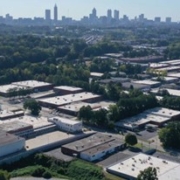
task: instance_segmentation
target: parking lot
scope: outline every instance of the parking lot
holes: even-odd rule
[[[127,158],[131,156],[129,153],[129,155],[122,152],[119,152],[110,156],[105,159],[102,160],[97,163],[99,165],[104,166],[102,167],[107,167],[113,164],[117,163],[117,162]]]

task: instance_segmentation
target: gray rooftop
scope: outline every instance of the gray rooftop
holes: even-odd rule
[[[87,138],[70,143],[63,146],[61,146],[78,152],[80,152],[85,151],[89,149],[93,148],[102,144],[104,144],[112,141],[116,139],[113,136],[99,133],[96,134],[91,136]]]
[[[17,142],[23,140],[24,138],[19,137],[12,134],[7,133],[3,131],[0,131],[0,146],[5,146],[5,145]]]
[[[0,131],[2,130],[6,132],[13,133],[18,132],[16,131],[21,131],[26,129],[33,128],[33,126],[27,123],[19,121],[14,121],[10,122],[7,122],[6,124],[6,122],[2,124],[0,124]]]

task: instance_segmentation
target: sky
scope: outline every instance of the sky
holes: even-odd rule
[[[107,9],[112,9],[112,10],[116,9],[120,11],[120,15],[121,17],[125,14],[129,16],[131,19],[138,15],[143,13],[149,19],[154,19],[154,17],[161,17],[163,21],[167,17],[172,17],[172,21],[180,21],[180,15],[179,11],[180,7],[180,0],[0,0],[0,16],[4,16],[8,13],[15,18],[22,17],[44,17],[45,9],[52,9],[52,18],[53,16],[53,8],[56,3],[58,7],[58,16],[60,20],[62,16],[72,17],[75,19],[79,19],[85,15],[89,15],[94,7],[97,9],[97,16],[107,15]]]

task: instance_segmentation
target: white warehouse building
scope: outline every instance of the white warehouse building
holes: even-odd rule
[[[73,133],[82,131],[82,123],[81,121],[77,121],[65,118],[59,117],[51,117],[53,118],[49,118],[48,121],[51,122],[52,122],[58,126],[59,128],[60,129],[67,132]]]
[[[25,146],[25,139],[14,135],[12,134],[7,133],[3,131],[1,131],[0,134],[0,157],[3,157],[10,154],[23,150]]]

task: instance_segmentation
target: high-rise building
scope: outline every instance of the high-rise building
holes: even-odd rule
[[[171,23],[171,17],[166,17],[166,23]]]
[[[119,11],[118,10],[114,10],[114,18],[115,20],[119,20]]]
[[[50,21],[51,19],[51,11],[48,9],[46,9],[45,12],[45,19],[46,21]]]
[[[154,21],[157,23],[160,23],[161,22],[161,18],[159,17],[155,17]]]
[[[139,17],[139,21],[144,21],[145,17],[144,19],[144,14],[140,14]]]
[[[95,8],[94,7],[92,11],[92,15],[95,19],[97,16],[97,12]]]
[[[113,10],[109,9],[107,11],[107,18],[109,22],[112,18],[112,11]]]
[[[57,22],[58,20],[58,8],[56,4],[55,3],[54,10],[54,21]]]

